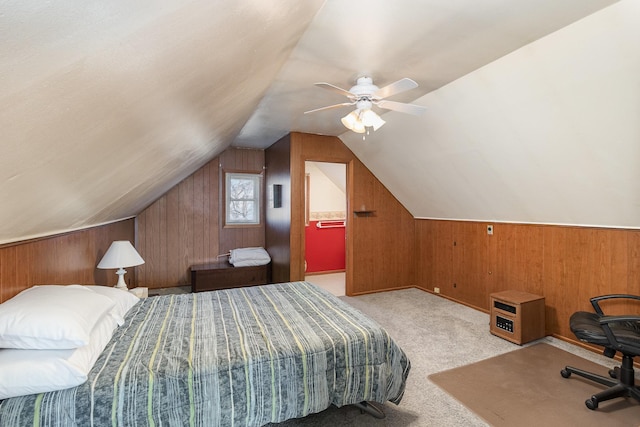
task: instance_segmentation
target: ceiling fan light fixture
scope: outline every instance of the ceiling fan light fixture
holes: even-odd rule
[[[348,129],[350,130],[354,130],[354,128],[359,121],[359,116],[358,118],[357,110],[354,110],[347,115],[342,118],[341,121],[344,126]]]
[[[372,77],[362,76],[357,79],[356,85],[347,90],[329,83],[323,82],[316,83],[316,86],[333,91],[347,97],[350,101],[319,108],[305,112],[304,114],[356,104],[356,109],[341,119],[342,124],[348,129],[358,133],[368,133],[372,130],[376,131],[386,122],[371,109],[374,104],[379,108],[417,115],[422,114],[426,108],[422,106],[385,100],[386,98],[419,86],[416,82],[408,78],[404,78],[380,88],[373,84]]]
[[[362,122],[365,127],[372,127],[375,132],[382,126],[386,123],[382,118],[371,109],[368,109],[361,112],[360,117]]]
[[[373,126],[374,131],[376,131],[386,123],[381,117],[377,116],[377,118]]]
[[[366,127],[361,123],[363,122],[358,121],[352,130],[353,132],[358,133],[365,133],[366,129]]]
[[[385,121],[377,114],[369,108],[363,109],[356,109],[341,119],[342,124],[348,129],[357,133],[365,133],[369,127],[375,131],[385,124]]]

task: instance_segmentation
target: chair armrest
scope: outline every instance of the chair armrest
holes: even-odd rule
[[[620,316],[604,316],[600,317],[599,322],[602,325],[611,323],[622,322],[640,322],[640,316],[632,315],[624,315]]]
[[[599,318],[599,322],[610,344],[609,346],[605,346],[616,351],[622,351],[624,346],[619,343],[617,338],[611,329],[610,323],[629,322],[637,324],[636,334],[640,339],[640,316],[632,315],[623,315],[619,316],[602,316]],[[613,357],[613,354],[610,356],[605,353],[608,357]]]
[[[599,321],[601,325],[612,323],[621,322],[640,322],[640,316],[625,315],[623,316],[603,316],[597,321]]]
[[[599,304],[600,301],[611,299],[627,299],[640,300],[640,295],[622,294],[609,294],[591,298],[590,301],[594,309],[598,314],[602,315],[604,314]]]

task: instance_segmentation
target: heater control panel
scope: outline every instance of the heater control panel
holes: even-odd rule
[[[513,324],[514,324],[513,320],[508,319],[501,316],[496,316],[496,327],[503,330],[508,332],[513,333],[514,329],[513,328]]]

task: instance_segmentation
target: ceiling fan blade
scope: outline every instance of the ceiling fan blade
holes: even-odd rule
[[[336,104],[319,108],[307,111],[304,112],[304,114],[312,113],[320,111],[325,110],[346,106],[354,105],[356,103],[352,102],[343,102],[345,103]]]
[[[373,94],[374,97],[380,99],[386,98],[399,93],[418,87],[417,83],[411,79],[407,78],[402,79],[397,81],[379,89]]]
[[[426,111],[426,107],[421,106],[413,104],[409,104],[392,101],[382,100],[384,101],[379,101],[376,105],[381,108],[387,109],[400,112],[405,113],[416,115],[420,115]]]
[[[322,88],[327,89],[345,96],[352,98],[352,97],[356,97],[356,95],[344,89],[326,82],[317,82],[319,83],[315,83],[315,85]]]

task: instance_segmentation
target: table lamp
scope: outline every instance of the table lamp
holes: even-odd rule
[[[97,268],[104,269],[118,269],[116,273],[119,277],[118,281],[115,287],[124,290],[128,290],[124,278],[126,271],[123,267],[130,267],[144,264],[144,261],[133,246],[129,241],[113,241],[109,248],[97,266]]]

